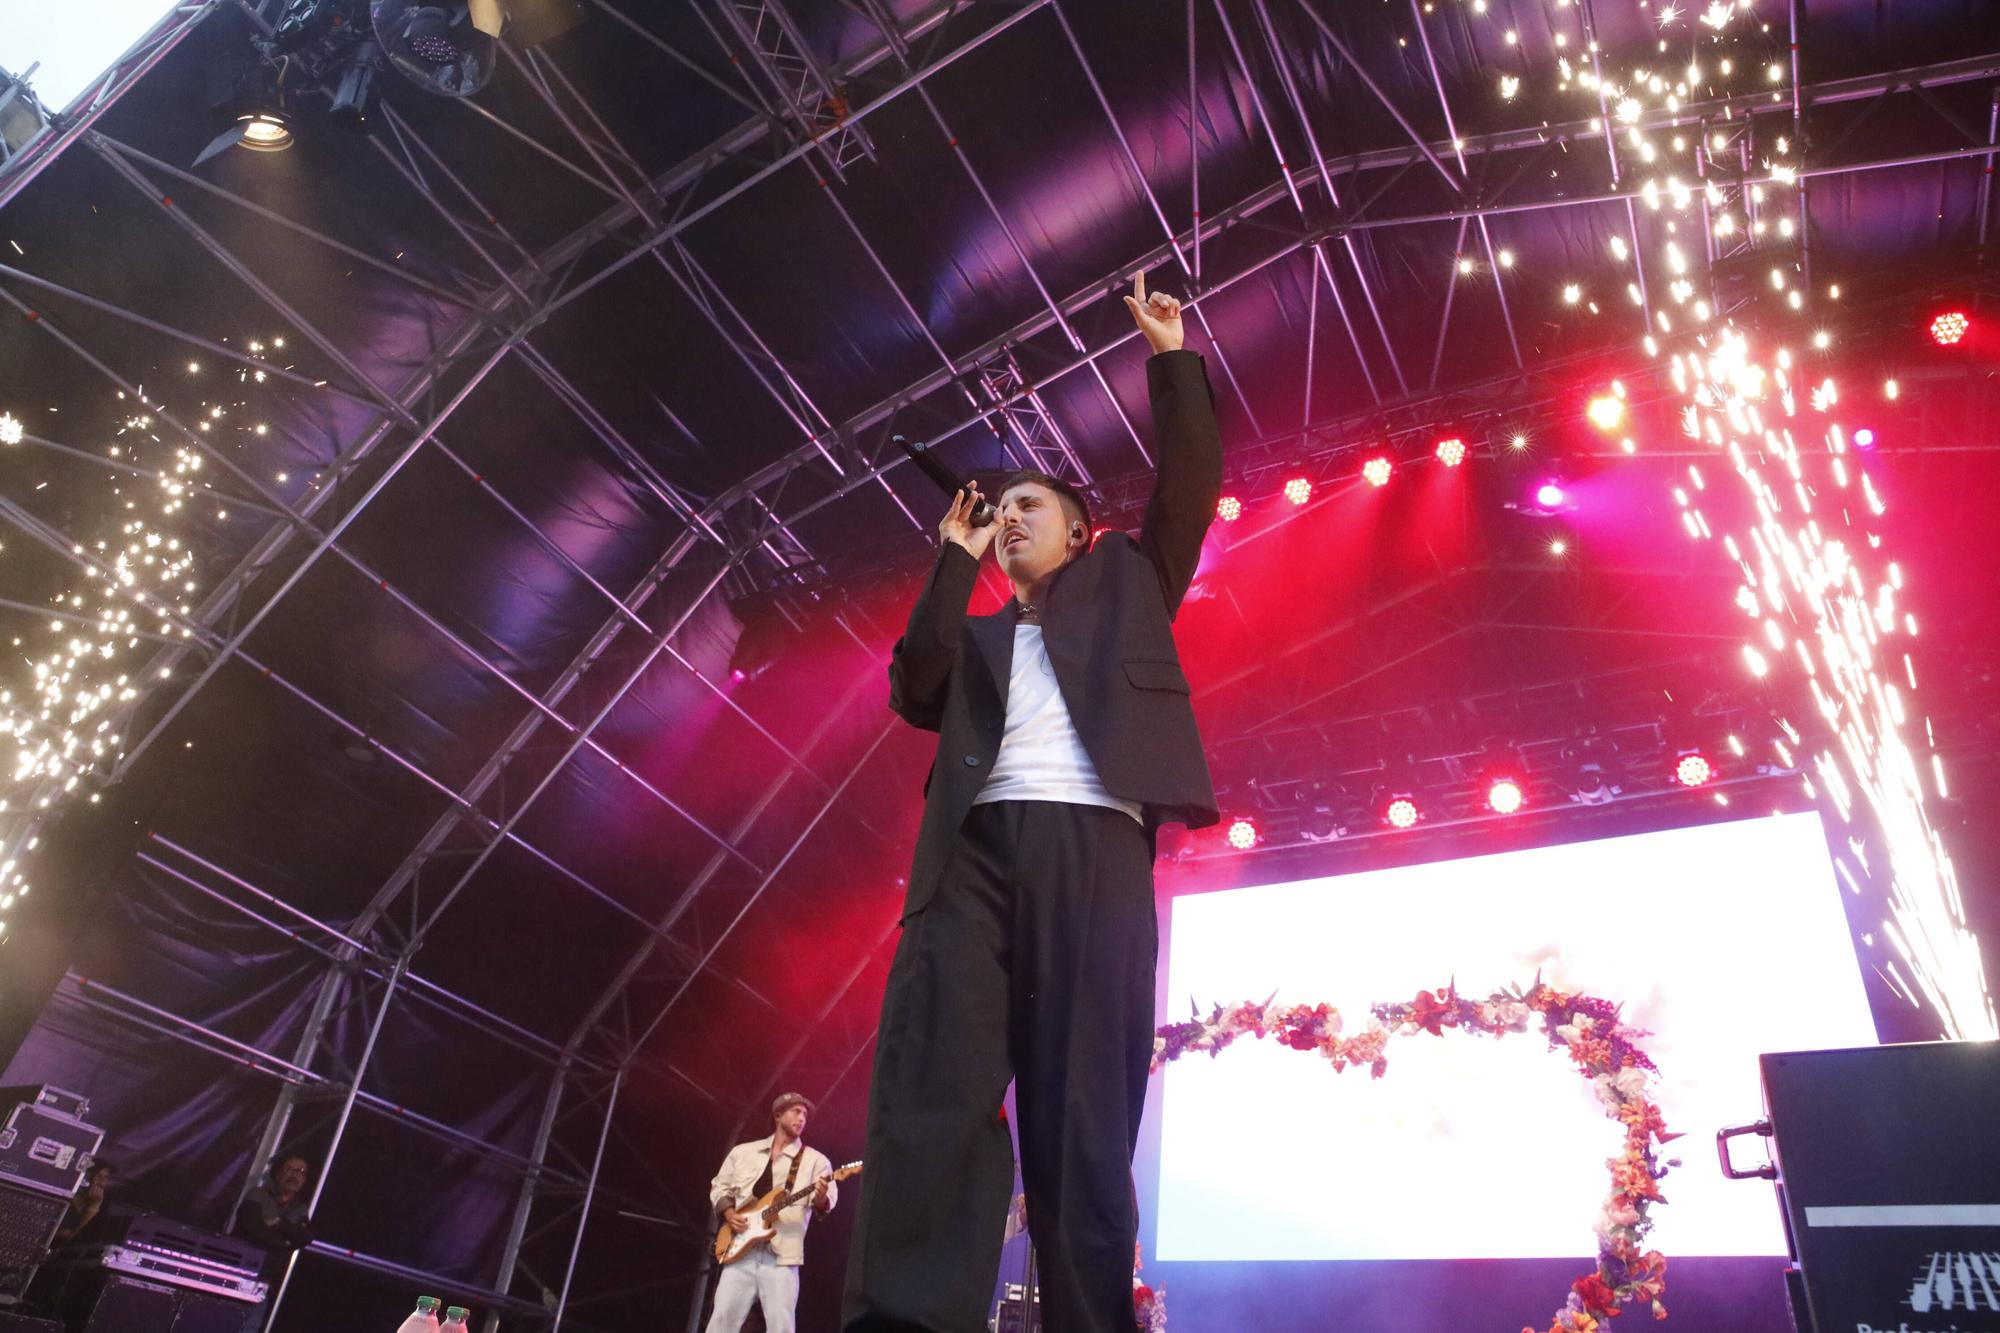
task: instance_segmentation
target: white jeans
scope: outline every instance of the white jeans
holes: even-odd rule
[[[739,1333],[753,1304],[761,1304],[767,1333],[794,1333],[794,1317],[798,1292],[799,1266],[778,1264],[769,1246],[764,1244],[722,1270],[715,1295],[713,1312],[706,1333]]]

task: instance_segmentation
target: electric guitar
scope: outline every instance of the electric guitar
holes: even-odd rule
[[[737,1211],[745,1220],[742,1229],[735,1229],[725,1218],[718,1231],[713,1250],[715,1260],[722,1265],[733,1263],[761,1244],[767,1244],[775,1237],[779,1214],[785,1209],[812,1196],[818,1187],[816,1182],[788,1195],[782,1185]],[[841,1182],[862,1171],[863,1162],[855,1161],[832,1172],[829,1178],[832,1182]]]

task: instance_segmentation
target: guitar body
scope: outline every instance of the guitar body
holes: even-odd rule
[[[810,1186],[789,1195],[781,1185],[738,1211],[745,1219],[745,1226],[739,1231],[724,1220],[719,1227],[713,1249],[714,1260],[720,1265],[728,1265],[742,1258],[758,1246],[769,1244],[776,1234],[779,1216],[785,1209],[810,1197],[817,1186]],[[828,1179],[838,1183],[861,1171],[861,1163],[855,1162],[834,1171]]]
[[[780,1186],[739,1211],[747,1223],[741,1231],[735,1231],[725,1219],[718,1231],[714,1252],[717,1263],[727,1265],[741,1258],[757,1245],[769,1243],[776,1233],[777,1216],[785,1205],[786,1191]]]

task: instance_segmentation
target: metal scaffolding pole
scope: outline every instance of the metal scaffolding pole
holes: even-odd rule
[[[584,1042],[601,1028],[608,1013],[651,958],[660,942],[671,939],[671,932],[725,865],[725,859],[718,849],[675,898],[657,922],[654,936],[642,942],[594,1003],[578,1021],[564,1049],[580,1052]],[[744,839],[787,786],[790,772],[782,769],[756,800],[749,805],[731,831],[732,840]],[[803,748],[808,752],[826,736],[861,694],[865,683],[858,677],[843,697],[826,710]],[[831,785],[821,786],[828,809],[841,789]],[[637,1049],[628,1038],[620,1044],[620,1058]]]
[[[1306,140],[1315,173],[1323,189],[1327,209],[1338,217],[1343,205],[1283,42],[1264,0],[1254,0],[1254,8],[1283,91]],[[1320,245],[1314,244],[1312,264],[1315,277],[1323,277],[1370,390],[1371,396],[1380,401],[1373,374],[1331,267]],[[1383,321],[1353,236],[1343,233],[1339,236],[1398,383],[1407,391],[1400,364]],[[1238,60],[1248,80],[1251,75],[1239,49]],[[1273,125],[1271,132],[1274,146],[1277,134]]]
[[[833,434],[831,421],[717,283],[677,238],[672,242],[675,253],[695,280],[691,286],[657,245],[650,250],[653,258],[703,315],[718,336],[839,477],[847,473],[826,442]],[[611,174],[588,135],[570,118],[545,82],[534,78],[533,85],[546,104],[602,169]],[[631,158],[573,86],[556,71],[565,88],[622,157]],[[881,488],[916,529],[925,528],[883,478]],[[627,190],[623,197],[649,227],[659,225],[649,209]],[[753,357],[712,307],[719,304],[759,355]],[[781,379],[784,391],[767,376],[758,357]],[[803,409],[818,425],[798,414]],[[727,6],[735,0],[721,0]]]
[[[1519,212],[1626,204],[1636,196],[1630,191],[1621,190],[1589,195],[1541,198],[1530,201],[1495,203],[1395,216],[1351,218],[1339,225],[1348,230],[1372,230],[1450,222],[1469,217],[1498,216]],[[1982,156],[1992,151],[1987,145],[1973,145],[1833,166],[1800,169],[1802,175],[1823,176],[1911,166]],[[1310,244],[1311,238],[1302,238],[1258,260],[1221,283],[1209,286],[1202,300],[1251,277]],[[1124,334],[1038,378],[1035,386],[1042,388],[1132,340],[1137,334]],[[765,485],[797,464],[796,456],[770,465],[739,486],[723,493],[711,504],[711,512],[735,503],[737,490]],[[850,421],[849,429],[858,431],[901,405],[923,396],[924,386],[915,386]],[[790,524],[838,499],[846,490],[869,479],[858,475],[833,492],[824,493],[784,520]],[[1108,282],[1098,282],[1084,289],[1077,301],[1101,299],[1101,293],[1123,279],[1115,274]],[[1239,205],[1238,213],[1269,206],[1275,197],[1268,191]],[[1032,320],[997,341],[1010,343],[1031,335],[1037,322]],[[933,443],[950,438],[973,423],[961,421],[932,435]],[[1770,183],[1775,177],[1758,177],[1747,183]],[[894,459],[877,470],[896,466]]]
[[[862,126],[845,126],[844,98],[779,0],[714,0],[714,7],[770,85],[780,105],[767,106],[771,114],[791,121],[801,139],[819,144],[820,156],[832,177],[845,183],[843,168],[855,160],[875,160],[875,148]]]
[[[452,827],[468,812],[478,814],[471,799],[460,795],[449,786],[267,666],[246,652],[239,654],[247,664],[350,733],[364,737],[375,749],[455,803],[439,823]],[[644,930],[652,930],[645,918],[616,898],[545,853],[510,828],[496,833],[487,850],[503,841],[513,843]],[[0,518],[6,519],[57,554],[87,567],[94,567],[80,543],[34,520],[4,498],[0,498]],[[300,1045],[304,1064],[318,1045],[317,1029],[327,1015],[317,1010]],[[354,965],[356,952],[344,945],[342,955],[329,967],[329,989]],[[291,1107],[283,1102],[274,1112],[267,1138],[280,1137]],[[381,917],[379,912],[364,911],[351,934],[357,939],[365,936]],[[482,814],[481,822],[491,825]]]
[[[510,293],[490,297],[428,365],[415,372],[394,401],[402,405],[418,401],[476,340],[512,307]],[[207,622],[233,604],[245,585],[290,542],[290,528],[267,534],[210,595],[198,618]],[[556,245],[535,269],[549,272],[580,256],[637,214],[625,203]],[[699,179],[711,163],[764,137],[766,127],[746,124],[699,157],[674,168],[653,186],[661,193]],[[1028,8],[1004,20],[871,102],[856,117],[876,108],[1009,28],[1048,0],[1036,0]],[[113,771],[112,780],[122,777],[234,649],[226,643],[223,652],[202,671]],[[334,476],[341,477],[385,439],[398,413],[386,412],[375,426],[363,432],[335,464]],[[424,441],[421,435],[349,512],[343,523],[350,523]],[[703,212],[715,209],[776,169],[775,164],[705,204]],[[957,12],[956,3],[923,17],[913,26],[916,31],[928,30]],[[308,517],[338,489],[331,485],[314,493],[301,512]],[[454,400],[453,409],[496,364],[489,359]],[[296,571],[256,616],[267,615],[296,582]],[[657,245],[694,219],[683,216],[651,244]],[[854,69],[865,69],[884,56],[877,51],[855,63]],[[651,249],[650,245],[629,252],[617,267]],[[177,651],[155,666],[171,667],[178,658]],[[600,270],[591,283],[607,278],[611,270]],[[308,566],[324,551],[324,545],[307,558]],[[503,349],[524,335],[517,329]],[[545,306],[534,318],[545,318],[549,311]]]
[[[112,67],[72,100],[59,117],[47,117],[31,139],[0,163],[0,209],[37,178],[70,144],[90,131],[95,124],[128,90],[167,57],[205,18],[224,7],[228,0],[203,0],[199,3],[178,4],[115,62]]]
[[[1424,20],[1424,13],[1418,0],[1411,0],[1411,11],[1432,83],[1443,115],[1447,133],[1457,154],[1461,193],[1470,178],[1465,156],[1457,146],[1460,142],[1447,94]],[[1496,257],[1487,218],[1477,218],[1482,246],[1493,281],[1514,361],[1518,368],[1524,365],[1518,338],[1505,292],[1505,266]],[[1464,228],[1462,223],[1454,255],[1463,250]],[[1431,384],[1435,387],[1437,373],[1435,361]],[[1446,323],[1449,319],[1450,300],[1447,296]],[[1444,336],[1441,329],[1439,345],[1441,352]]]
[[[420,942],[490,857],[495,848],[512,835],[517,824],[551,786],[600,725],[620,705],[664,651],[668,642],[681,630],[708,595],[712,593],[739,561],[732,559],[711,578],[669,628],[657,636],[636,668],[620,683],[610,698],[576,734],[550,769],[506,819],[499,824],[492,839],[485,844],[426,917],[416,924],[410,941],[413,947]],[[693,825],[705,835],[748,863],[748,859],[703,823]]]
[[[382,1028],[408,963],[407,956],[397,959],[382,986],[379,1001],[357,1061],[350,1074],[323,1161],[317,1171],[307,1207],[308,1215],[316,1211],[334,1166],[361,1089],[361,1084],[372,1061]],[[288,1289],[298,1253],[294,1250],[288,1257],[269,1306],[266,1327],[273,1325]]]
[[[607,1098],[604,1119],[579,1211],[577,1226],[571,1245],[558,1300],[553,1313],[551,1333],[559,1333],[567,1309],[577,1261],[587,1227],[590,1209],[596,1193],[606,1144],[610,1134],[613,1117],[625,1075],[622,1069],[614,1077]]]
[[[539,1189],[541,1171],[545,1161],[564,1092],[572,1076],[567,1057],[553,1078],[538,1121],[530,1157],[536,1168],[524,1176],[502,1248],[493,1286],[497,1292],[510,1293],[519,1262],[520,1252]],[[500,1319],[498,1311],[488,1313],[482,1324],[482,1333],[500,1333]]]
[[[814,146],[811,142],[792,148],[706,202],[679,215],[619,257],[612,260],[547,304],[537,318],[546,319],[654,250],[810,152]],[[912,89],[919,89],[926,80],[975,51],[1045,7],[1053,0],[1027,0],[1023,7],[956,48],[936,58],[862,106],[849,112],[849,122],[859,122]]]
[[[1136,155],[1087,56],[1058,0],[1053,12],[1115,140],[1128,169],[1173,252],[1192,293],[1197,283],[1194,266],[1189,256],[1179,245],[1178,237]],[[1221,342],[1215,336],[1205,313],[1197,304],[1193,310],[1224,377],[1238,397],[1254,429],[1261,433],[1253,403],[1243,391]]]
[[[866,751],[854,763],[848,774],[827,798],[768,873],[762,879],[736,914],[655,1016],[631,1042],[630,1053],[639,1052],[693,983],[694,979],[706,971],[724,943],[844,794],[847,788],[865,767],[869,759],[900,723],[892,723],[879,732]]]
[[[386,980],[386,968],[393,965],[394,957],[376,944],[366,941],[289,903],[155,831],[146,837],[147,844],[160,847],[264,904],[327,937],[332,943],[318,942],[270,918],[145,851],[137,853],[138,860],[308,948],[331,961],[364,960],[378,980]],[[553,1042],[410,970],[403,979],[408,997],[436,1005],[437,1010],[461,1020],[551,1066],[568,1067],[576,1063],[575,1057]],[[596,1072],[611,1072],[606,1066]]]

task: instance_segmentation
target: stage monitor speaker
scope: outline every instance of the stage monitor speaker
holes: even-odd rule
[[[224,1297],[196,1291],[182,1291],[170,1333],[251,1333],[266,1311],[263,1303],[249,1304]]]
[[[1806,1310],[1793,1309],[1801,1328],[1823,1333],[1897,1329],[2000,1333],[2000,1154],[1993,1145],[1994,1126],[2000,1123],[2000,1043],[1964,1041],[1764,1055],[1760,1060],[1767,1120],[1740,1131],[1769,1135],[1774,1169],[1731,1174],[1775,1174]]]
[[[0,1333],[64,1333],[62,1325],[53,1320],[31,1317],[26,1315],[4,1311],[0,1311]]]
[[[177,1288],[116,1274],[80,1274],[65,1289],[59,1312],[69,1333],[172,1333],[177,1307]]]
[[[42,1260],[68,1208],[68,1200],[0,1180],[0,1292],[19,1295]]]

